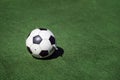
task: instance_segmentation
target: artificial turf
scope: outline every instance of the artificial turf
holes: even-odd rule
[[[0,80],[120,80],[120,23],[120,0],[0,0]],[[63,48],[64,52],[63,57],[58,57],[53,59],[47,60],[39,60],[32,57],[27,50],[25,45],[25,41],[27,37],[31,30],[35,28],[40,28],[38,27],[48,28],[53,32],[56,37],[57,45],[62,48]]]

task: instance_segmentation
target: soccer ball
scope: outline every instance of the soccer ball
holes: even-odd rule
[[[46,58],[51,55],[52,55],[55,50],[57,50],[55,39],[55,37],[52,32],[48,29],[42,28],[39,28],[32,30],[30,34],[28,36],[26,40],[26,45],[28,50],[31,54],[33,57],[40,58]]]

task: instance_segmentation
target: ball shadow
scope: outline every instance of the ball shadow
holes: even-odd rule
[[[46,58],[37,58],[33,56],[33,58],[40,60],[49,60],[57,58],[61,56],[62,57],[64,53],[64,52],[63,48],[57,46],[58,50],[54,50],[56,51],[50,56]]]

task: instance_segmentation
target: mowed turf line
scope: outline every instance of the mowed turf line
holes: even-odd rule
[[[0,52],[0,80],[120,80],[120,70],[120,62],[119,64],[120,58],[120,26],[119,22],[120,20],[120,9],[119,11],[120,4],[120,0],[104,0],[100,1],[96,0],[59,0],[61,1],[55,0],[36,0],[38,1],[32,0],[0,0],[0,47],[1,45]],[[59,57],[55,59],[49,60],[37,60],[31,57],[31,56],[26,49],[25,40],[27,36],[31,30],[38,27],[48,28],[55,34],[58,46],[63,48],[64,52],[63,57]]]

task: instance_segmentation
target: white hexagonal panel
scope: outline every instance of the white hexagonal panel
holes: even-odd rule
[[[26,40],[26,46],[30,47],[33,43],[32,38],[34,37],[28,36],[28,38]]]
[[[32,52],[32,53],[36,55],[40,55],[39,54],[41,51],[41,49],[39,45],[35,44],[33,44],[33,46],[32,44],[30,48]]]
[[[42,50],[46,50],[50,51],[52,48],[52,46],[49,40],[44,40],[40,43],[40,47]]]
[[[30,36],[33,37],[39,34],[40,30],[39,29],[35,29],[31,31]]]
[[[54,36],[54,35],[48,28],[47,31],[50,35]]]
[[[40,33],[39,34],[42,39],[50,39],[48,38],[52,35],[47,31],[40,31]]]

